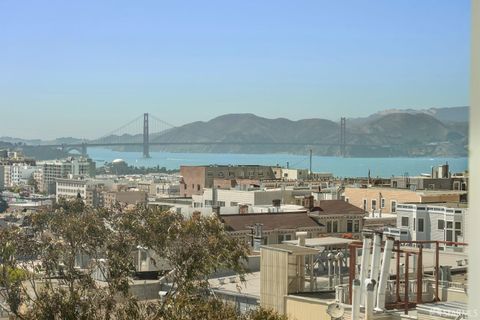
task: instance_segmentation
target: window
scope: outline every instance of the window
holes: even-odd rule
[[[423,218],[419,218],[418,221],[418,232],[424,232],[424,220]]]
[[[381,208],[385,208],[385,199],[383,198],[381,198]]]
[[[401,220],[401,226],[404,227],[408,227],[409,225],[409,218],[407,217],[402,217]]]
[[[200,191],[200,184],[197,184],[197,191]]]
[[[363,210],[366,211],[367,209],[367,199],[363,199]]]
[[[347,220],[347,232],[353,232],[353,220]]]
[[[447,230],[446,233],[446,241],[453,241],[453,231],[451,230]]]
[[[413,218],[413,231],[417,230],[416,229],[416,218]]]
[[[230,206],[233,207],[238,206],[238,202],[230,202]]]
[[[354,223],[354,232],[360,232],[360,220],[355,220]]]
[[[462,234],[460,230],[456,230],[455,233],[455,240],[457,243],[460,239],[458,238],[462,236]]]
[[[285,234],[280,234],[282,235],[278,235],[278,243],[280,244],[284,241],[290,241],[291,239],[291,235],[289,234],[283,235]]]
[[[453,222],[451,221],[447,221],[447,228],[452,229],[453,227]]]
[[[376,210],[377,203],[376,199],[372,199],[371,202],[371,208],[372,210]]]
[[[391,213],[396,213],[397,201],[393,200],[392,202],[391,200]]]
[[[441,230],[445,229],[445,220],[438,220],[438,228],[436,229]]]
[[[331,221],[327,221],[327,233],[331,233],[332,231],[332,223]]]
[[[332,231],[333,233],[337,233],[338,231],[338,221],[333,221],[332,227]]]
[[[459,230],[460,228],[461,230],[461,222],[455,222],[455,229]]]

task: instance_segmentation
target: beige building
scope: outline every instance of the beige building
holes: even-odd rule
[[[186,197],[190,197],[193,195],[201,195],[204,188],[212,188],[213,186],[214,179],[231,179],[270,180],[274,180],[275,176],[270,166],[249,165],[227,166],[223,165],[219,166],[215,165],[211,165],[207,166],[180,166],[180,173],[181,177],[180,186],[180,195]]]
[[[402,189],[383,187],[369,187],[365,188],[357,187],[346,187],[344,193],[345,201],[368,212],[373,212],[377,213],[381,211],[383,213],[396,213],[396,205],[402,203],[432,203],[447,202],[451,203],[460,202],[466,200],[467,193],[465,191],[439,190],[418,190],[414,191],[407,189]]]
[[[311,210],[310,215],[313,218],[320,224],[325,226],[326,233],[330,236],[339,236],[346,235],[359,238],[364,224],[365,211],[351,204],[341,200],[324,200],[319,203],[320,204]]]

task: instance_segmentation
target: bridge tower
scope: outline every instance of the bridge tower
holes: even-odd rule
[[[344,117],[341,118],[340,133],[340,153],[342,157],[345,157],[346,153],[346,118]]]
[[[143,157],[146,158],[150,158],[149,149],[149,115],[148,113],[144,113],[143,133]]]
[[[81,145],[81,154],[83,157],[87,157],[88,156],[87,151],[87,145],[84,141]]]

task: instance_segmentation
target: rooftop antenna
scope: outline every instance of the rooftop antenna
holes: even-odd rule
[[[312,172],[312,149],[310,149],[309,162],[309,177],[311,180]]]

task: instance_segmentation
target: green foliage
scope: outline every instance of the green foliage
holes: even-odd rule
[[[7,228],[0,231],[0,258],[3,264],[0,287],[5,288],[0,294],[9,305],[9,311],[20,319],[134,319],[187,320],[191,319],[280,320],[286,319],[268,311],[261,309],[239,316],[231,305],[225,304],[206,294],[209,290],[208,276],[219,269],[229,269],[238,272],[242,278],[245,271],[243,262],[248,252],[247,247],[241,242],[236,241],[226,233],[221,222],[216,217],[197,217],[188,219],[179,214],[160,211],[154,208],[140,207],[133,211],[94,209],[85,207],[80,198],[72,201],[59,200],[53,212],[40,212],[32,216],[33,237],[20,228]],[[135,271],[132,257],[138,245],[148,248],[167,261],[173,268],[166,279],[171,286],[165,301],[138,302],[129,292],[131,274]],[[75,259],[80,254],[90,257],[90,263],[82,270],[76,267]],[[102,271],[106,279],[101,285],[93,277],[94,271]],[[28,273],[21,270],[33,270]]]

